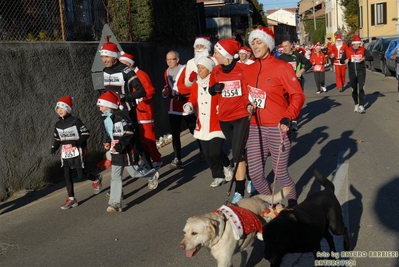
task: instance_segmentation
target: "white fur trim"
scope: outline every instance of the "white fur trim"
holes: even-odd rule
[[[196,39],[195,40],[193,47],[195,48],[198,45],[204,45],[207,50],[210,51],[211,49],[211,42],[208,40],[204,38],[200,37]]]
[[[134,65],[134,61],[129,58],[121,56],[119,59],[119,61],[126,61],[132,65]]]
[[[231,55],[222,47],[224,46],[222,46],[218,43],[220,42],[216,43],[215,48],[220,54],[229,59],[233,59],[233,56],[235,55]]]
[[[107,56],[116,58],[118,57],[118,53],[116,52],[115,52],[108,50],[103,49],[99,51],[101,56]]]
[[[249,44],[251,45],[253,40],[255,39],[259,39],[262,41],[269,47],[270,51],[271,51],[274,49],[275,45],[275,41],[272,37],[262,30],[260,29],[254,29],[256,30],[252,30],[249,36],[248,41],[249,39]]]
[[[119,107],[118,105],[112,102],[102,99],[98,99],[97,104],[97,106],[103,106],[108,107],[114,109],[118,109]]]
[[[58,107],[65,109],[68,113],[71,113],[72,110],[70,106],[67,104],[63,102],[57,102],[55,109],[56,110],[57,110],[57,106]]]

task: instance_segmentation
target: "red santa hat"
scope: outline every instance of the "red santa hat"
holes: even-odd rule
[[[112,109],[123,109],[123,107],[121,104],[120,98],[118,94],[115,92],[111,90],[104,92],[100,97],[99,97],[97,102],[97,106],[103,106],[108,107]]]
[[[211,57],[207,56],[208,57],[203,56],[199,58],[197,62],[197,65],[202,65],[208,69],[210,71],[212,71],[215,66],[215,63]]]
[[[58,107],[65,109],[68,113],[71,113],[72,109],[73,99],[71,96],[64,96],[60,98],[59,98],[56,105],[55,109],[56,111]]]
[[[275,45],[274,35],[273,31],[266,27],[261,27],[251,31],[251,32],[248,39],[250,44],[252,44],[252,42],[254,39],[258,39],[265,43],[269,48],[271,52],[274,49]]]
[[[134,59],[133,55],[131,55],[127,53],[126,53],[123,51],[121,51],[121,58],[120,56],[119,61],[125,61],[131,64],[132,65],[134,65],[134,60],[132,59]]]
[[[352,42],[350,43],[355,44],[361,44],[362,43],[361,39],[359,35],[354,35],[352,39]]]
[[[208,37],[197,37],[195,41],[193,46],[194,48],[195,49],[197,45],[204,45],[207,50],[210,51],[211,49],[211,45],[210,38]]]
[[[320,42],[316,42],[314,46],[316,48],[321,48],[321,46]]]
[[[226,38],[217,42],[215,46],[215,50],[217,50],[220,54],[229,59],[238,58],[238,54],[237,54],[241,46],[241,44],[237,41],[231,38]]]
[[[342,38],[341,34],[337,34],[335,37],[336,40],[342,40]]]
[[[107,42],[103,44],[100,51],[101,56],[107,56],[117,58],[119,50],[116,44],[111,42]]]
[[[238,52],[240,55],[240,53],[244,53],[248,54],[251,52],[248,52],[248,47],[246,46],[242,46]]]

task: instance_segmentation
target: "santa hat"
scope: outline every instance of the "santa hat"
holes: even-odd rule
[[[125,61],[131,64],[132,65],[134,65],[134,60],[132,59],[134,59],[133,55],[131,55],[127,53],[126,53],[123,51],[121,51],[121,58],[120,56],[119,61]]]
[[[238,54],[237,54],[241,46],[241,44],[237,41],[231,38],[226,38],[217,42],[215,46],[215,50],[217,50],[220,54],[229,59],[238,58]]]
[[[352,39],[352,42],[350,43],[355,44],[361,44],[362,43],[361,40],[360,36],[356,35],[354,35]]]
[[[101,56],[107,56],[117,58],[119,50],[116,44],[111,42],[107,42],[103,44],[100,51]]]
[[[69,96],[64,96],[60,98],[59,98],[56,105],[55,109],[56,111],[58,107],[65,109],[68,113],[71,113],[72,109],[72,106],[73,98]]]
[[[341,34],[337,34],[335,37],[336,40],[339,41],[337,40],[342,40],[342,38]]]
[[[248,49],[248,47],[246,46],[242,46],[238,52],[239,53],[244,53],[249,54]]]
[[[208,57],[203,56],[199,58],[197,62],[197,65],[202,65],[208,69],[210,71],[212,71],[215,66],[215,63],[211,57],[207,56]]]
[[[108,107],[112,109],[123,109],[123,107],[121,104],[120,98],[118,94],[116,92],[109,90],[104,93],[99,97],[97,102],[97,106],[103,106]]]
[[[274,34],[269,28],[265,27],[260,27],[262,28],[259,28],[252,30],[249,36],[249,43],[252,44],[252,42],[254,39],[258,39],[265,43],[269,48],[271,52],[274,49],[275,45]]]
[[[196,48],[197,45],[204,45],[207,50],[210,51],[211,49],[211,43],[209,39],[211,38],[203,37],[197,37],[194,43],[193,47]]]
[[[317,47],[321,48],[321,46],[320,42],[316,42],[314,46],[316,49]]]

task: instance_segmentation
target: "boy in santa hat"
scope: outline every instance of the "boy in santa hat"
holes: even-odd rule
[[[352,41],[352,46],[345,49],[342,55],[340,60],[340,64],[347,64],[348,68],[350,84],[352,88],[352,97],[354,101],[355,106],[354,111],[362,114],[365,113],[364,102],[365,94],[364,87],[366,76],[366,69],[365,60],[372,61],[373,59],[372,55],[368,52],[370,51],[366,49],[360,44],[362,43],[360,38],[358,35],[354,35]]]
[[[148,151],[153,162],[152,163],[153,167],[157,169],[161,167],[163,163],[161,159],[161,154],[160,154],[156,145],[156,138],[154,128],[154,120],[153,111],[152,98],[155,94],[155,89],[150,78],[147,73],[135,66],[134,56],[124,52],[121,52],[121,56],[119,59],[120,62],[128,66],[133,69],[143,86],[146,92],[146,96],[136,100],[137,106],[136,113],[140,135],[141,142],[143,143],[144,148]]]
[[[126,111],[119,110],[122,108],[119,95],[112,91],[107,91],[98,98],[97,105],[102,113],[104,118],[104,124],[107,135],[106,139],[103,144],[106,150],[110,150],[112,163],[111,172],[110,195],[109,202],[109,206],[106,211],[109,212],[121,212],[122,210],[121,200],[122,194],[122,174],[125,167],[132,178],[137,178],[144,177],[148,178],[148,188],[152,190],[157,188],[158,184],[159,173],[154,169],[152,169],[145,175],[141,173],[137,170],[137,164],[132,156],[133,148],[131,144],[131,140],[134,134],[134,129],[131,120]]]
[[[78,206],[78,202],[75,197],[74,192],[74,186],[72,178],[72,170],[75,169],[79,178],[93,181],[92,186],[94,189],[94,194],[100,193],[102,185],[102,178],[101,174],[94,175],[91,173],[84,173],[84,160],[85,150],[90,133],[88,129],[80,119],[71,115],[73,98],[69,96],[63,96],[57,101],[55,109],[56,113],[59,115],[59,121],[56,122],[54,133],[54,142],[51,148],[51,153],[55,154],[57,150],[61,147],[61,165],[64,169],[64,175],[68,196],[65,203],[61,207],[61,209],[66,210]]]

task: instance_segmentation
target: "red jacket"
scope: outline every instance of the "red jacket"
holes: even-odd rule
[[[248,116],[247,106],[249,103],[247,87],[243,85],[243,71],[246,66],[251,66],[239,62],[238,61],[232,71],[228,73],[223,73],[221,65],[216,65],[211,73],[209,85],[210,87],[216,83],[220,82],[225,83],[225,87],[222,92],[215,95],[217,101],[218,107],[219,120],[223,122],[234,121],[242,118]]]
[[[305,100],[305,96],[298,81],[295,73],[290,64],[282,60],[277,59],[270,54],[264,59],[258,60],[244,69],[244,82],[249,91],[250,95],[256,100],[258,107],[256,110],[256,115],[251,118],[251,124],[258,124],[262,126],[271,126],[276,127],[283,117],[295,120],[298,116]]]
[[[315,52],[314,52],[310,58],[310,62],[312,63],[313,67],[313,72],[325,72],[325,66],[324,66],[326,63],[326,58],[324,54],[320,51],[319,53]]]
[[[176,80],[172,86],[168,78],[168,69],[166,69],[164,73],[164,77],[166,85],[165,87],[168,91],[166,95],[163,95],[163,97],[168,99],[168,105],[167,109],[169,114],[183,115],[183,105],[187,102],[191,92],[191,88],[186,86],[184,81],[185,79],[185,65],[179,65],[180,69],[178,73],[175,78]]]
[[[152,98],[155,94],[155,89],[152,83],[150,78],[147,73],[141,70],[136,67],[134,70],[135,71],[138,78],[143,86],[146,93],[146,96],[140,99],[136,99],[137,105],[136,109],[137,119],[139,124],[151,123],[154,122],[153,112],[153,108],[151,100]]]
[[[334,65],[346,65],[339,62],[341,57],[343,53],[346,49],[348,47],[346,43],[344,42],[342,42],[342,46],[341,44],[339,51],[337,48],[337,46],[335,43],[331,48],[331,49],[329,53],[329,56],[334,58]]]

